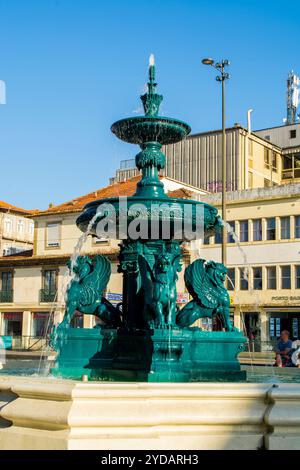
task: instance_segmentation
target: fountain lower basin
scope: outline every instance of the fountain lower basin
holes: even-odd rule
[[[135,331],[108,329],[79,329],[69,328],[57,343],[58,353],[56,360],[56,366],[51,371],[52,375],[80,379],[82,375],[87,375],[93,380],[112,381],[178,382],[209,381],[236,381],[241,382],[246,380],[246,372],[241,370],[237,356],[243,350],[246,339],[241,332],[204,332],[196,328],[178,329],[133,330]]]
[[[201,383],[113,383],[79,382],[67,380],[1,376],[0,381],[0,450],[7,450],[133,450],[257,450],[300,450],[300,385],[284,384],[274,387],[270,384]]]

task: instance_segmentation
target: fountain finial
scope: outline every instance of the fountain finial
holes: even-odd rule
[[[159,107],[163,99],[163,96],[156,93],[157,84],[155,81],[155,64],[154,55],[155,54],[151,53],[149,59],[149,81],[147,85],[148,90],[145,94],[141,96],[141,98],[146,116],[154,116],[152,117],[158,116],[159,111]]]

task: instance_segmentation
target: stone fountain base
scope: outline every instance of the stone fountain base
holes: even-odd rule
[[[272,384],[196,383],[96,383],[42,378],[1,376],[0,381],[0,450],[60,450],[64,449],[105,450],[182,450],[237,449],[241,450],[270,449],[300,449],[300,385],[282,384],[274,388]]]
[[[241,370],[237,357],[239,352],[244,350],[245,339],[241,332],[210,332],[202,331],[198,328],[137,330],[133,331],[122,329],[77,329],[69,328],[64,335],[59,336],[64,339],[58,345],[58,353],[56,361],[56,367],[51,371],[53,375],[69,378],[80,379],[82,375],[87,375],[93,380],[120,381],[166,382],[232,381],[246,381],[246,372]]]

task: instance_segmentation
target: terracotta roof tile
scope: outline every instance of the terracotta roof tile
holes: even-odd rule
[[[70,213],[82,211],[85,205],[96,200],[101,199],[122,196],[132,196],[136,191],[136,186],[142,175],[138,175],[127,179],[126,181],[116,182],[112,184],[71,200],[62,204],[50,207],[48,209],[41,211],[37,210],[33,212],[33,216],[38,216],[55,214],[60,213]],[[184,188],[181,188],[168,192],[168,196],[175,197],[186,199],[192,196],[193,192]],[[160,180],[165,177],[160,176]]]
[[[81,211],[85,205],[96,200],[106,198],[122,196],[132,196],[136,191],[136,186],[137,182],[141,179],[141,174],[136,176],[132,177],[125,181],[119,182],[114,183],[105,187],[76,198],[65,203],[55,206],[50,207],[46,210],[42,211],[37,211],[33,214],[38,216],[51,214]]]
[[[37,211],[36,209],[34,210],[28,210],[21,208],[15,206],[4,201],[0,201],[0,210],[3,209],[7,211],[22,213],[25,215],[29,215]]]
[[[193,193],[193,192],[184,188],[178,188],[178,189],[171,191],[168,192],[168,196],[176,198],[188,199],[192,197]]]

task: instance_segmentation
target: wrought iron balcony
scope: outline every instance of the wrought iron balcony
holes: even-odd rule
[[[56,296],[56,292],[55,290],[51,290],[41,289],[40,292],[40,302],[52,302],[55,300]]]
[[[0,302],[2,303],[6,303],[13,302],[13,290],[1,290],[0,293]]]

